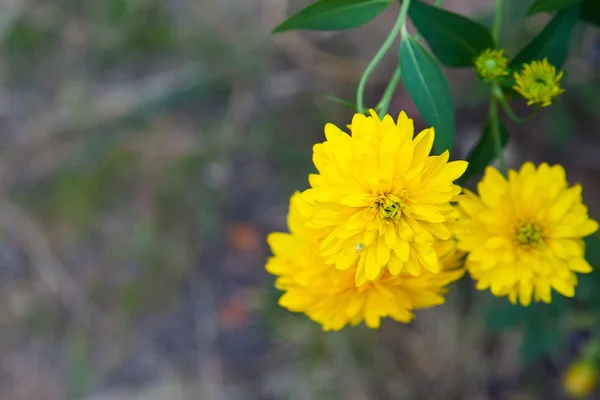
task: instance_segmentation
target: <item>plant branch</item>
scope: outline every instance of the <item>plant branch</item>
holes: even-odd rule
[[[393,95],[401,78],[400,69],[396,68],[392,77],[390,80],[382,98],[376,108],[381,119],[387,113]]]
[[[410,4],[410,0],[403,0],[398,17],[390,33],[386,39],[365,70],[360,80],[357,92],[357,102],[356,100],[357,108],[359,113],[364,113],[364,93],[367,81],[376,67],[383,58],[394,42],[400,31],[405,25],[409,6]]]
[[[506,175],[506,168],[503,151],[501,140],[501,136],[500,130],[498,110],[496,97],[492,97],[490,103],[490,111],[489,109],[491,125],[492,133],[496,155],[499,163],[499,168],[502,174]]]
[[[492,96],[495,97],[507,116],[512,120],[516,122],[521,123],[527,122],[534,118],[538,113],[540,111],[540,107],[536,107],[533,112],[529,115],[525,117],[520,117],[513,111],[505,97],[502,88],[497,84],[492,85]]]
[[[505,0],[496,0],[496,4],[494,20],[493,31],[493,38],[496,43],[498,43],[499,38],[502,24],[504,1]]]
[[[507,101],[503,99],[498,99],[501,106],[506,115],[513,121],[520,123],[524,123],[529,121],[533,119],[537,115],[540,110],[540,107],[536,107],[532,113],[524,117],[519,117],[512,109]]]

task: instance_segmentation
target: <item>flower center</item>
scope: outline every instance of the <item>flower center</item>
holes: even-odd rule
[[[484,64],[485,68],[489,69],[487,70],[492,70],[497,67],[498,64],[497,64],[496,60],[492,59],[487,59]]]
[[[543,244],[543,239],[542,230],[539,225],[532,223],[525,223],[518,226],[516,233],[517,242],[522,246],[530,247],[534,246],[537,247]]]
[[[372,207],[377,209],[381,218],[386,219],[390,219],[399,220],[402,214],[402,208],[403,204],[400,198],[394,195],[380,195],[377,199],[373,204]]]

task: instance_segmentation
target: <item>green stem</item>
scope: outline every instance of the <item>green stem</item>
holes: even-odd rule
[[[434,4],[435,6],[439,7],[441,4],[443,0],[436,0]]]
[[[498,92],[502,97],[503,95],[500,88],[496,85],[492,90],[492,94],[490,102],[490,116],[492,133],[495,151],[496,153],[501,173],[505,175],[507,174],[501,139],[500,125],[498,109],[498,104],[499,98],[497,94]],[[502,24],[504,0],[496,0],[496,5],[494,19],[494,23],[492,33],[494,41],[498,44]],[[505,103],[502,100],[501,103]]]
[[[504,0],[496,0],[496,6],[494,19],[493,32],[493,37],[495,42],[498,43],[499,38],[501,29],[503,14]]]
[[[359,83],[357,91],[357,108],[359,113],[364,113],[364,101],[363,101],[366,84],[370,76],[376,67],[393,44],[400,31],[405,25],[409,6],[410,4],[410,0],[403,0],[399,15],[390,33],[374,57],[368,65],[363,74]]]
[[[396,68],[392,77],[390,80],[382,98],[376,108],[379,112],[378,113],[381,119],[387,113],[393,95],[401,78],[400,69]]]
[[[510,105],[504,96],[503,89],[497,84],[492,85],[492,96],[495,97],[507,116],[512,120],[516,122],[521,123],[527,122],[534,118],[538,113],[540,111],[540,107],[536,107],[533,112],[529,115],[525,117],[520,117],[515,114]]]
[[[494,97],[492,97],[490,103],[490,111],[489,109],[490,116],[492,133],[496,155],[499,163],[499,168],[502,174],[506,175],[506,168],[500,134],[499,116],[498,114],[497,99]]]
[[[520,117],[514,113],[508,102],[503,99],[498,99],[501,106],[506,115],[513,121],[520,123],[524,123],[529,121],[533,119],[537,115],[540,110],[540,107],[536,107],[532,113],[525,117]]]

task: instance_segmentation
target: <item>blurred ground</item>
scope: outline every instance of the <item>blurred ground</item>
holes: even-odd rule
[[[275,305],[278,295],[263,267],[268,254],[264,239],[269,231],[284,230],[289,194],[306,188],[313,143],[321,141],[324,122],[347,124],[352,113],[324,99],[329,94],[351,99],[360,73],[393,22],[391,11],[361,29],[342,33],[289,33],[271,39],[269,32],[287,13],[304,6],[308,1],[258,0],[239,1],[151,0],[74,1],[4,0],[0,6],[0,266],[0,400],[4,400],[297,399],[555,399],[557,366],[549,362],[524,368],[517,362],[515,344],[519,334],[494,336],[485,329],[469,280],[455,286],[446,306],[419,313],[416,323],[406,326],[387,322],[377,333],[361,327],[327,335],[303,317],[290,314]],[[600,44],[598,30],[578,30],[575,49],[568,64],[568,89],[555,107],[527,126],[511,126],[510,165],[517,166],[524,160],[565,164],[571,182],[583,181],[585,198],[593,214],[600,215],[600,131]],[[479,134],[487,108],[485,87],[464,71],[448,71],[458,109],[458,142],[455,157],[464,157]],[[510,55],[539,29],[543,15],[524,25],[521,19],[528,4],[508,4],[504,33]],[[457,0],[443,2],[446,7],[488,21],[491,1]],[[395,65],[391,54],[377,71],[368,93],[374,105]],[[399,90],[390,110],[417,115],[407,96]]]

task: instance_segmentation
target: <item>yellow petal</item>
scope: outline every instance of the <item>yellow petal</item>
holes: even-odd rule
[[[468,166],[468,161],[452,161],[445,165],[441,172],[440,171],[440,176],[442,176],[446,179],[453,181],[459,178],[466,170]]]
[[[556,239],[552,239],[547,241],[550,248],[554,253],[557,257],[564,260],[568,257],[566,251],[564,247],[561,243],[561,240]]]
[[[573,271],[581,273],[587,273],[592,272],[593,269],[589,263],[585,259],[581,257],[578,257],[571,260],[570,260],[569,264],[569,268]]]
[[[376,252],[377,250],[377,263],[382,267],[386,266],[390,258],[390,254],[391,250],[390,249],[385,242],[384,237],[379,236],[377,243]]]
[[[349,268],[354,265],[358,257],[356,250],[352,248],[346,249],[338,254],[336,261],[335,267],[340,270],[345,270]]]
[[[401,111],[398,117],[397,121],[397,125],[399,129],[402,133],[410,138],[412,138],[412,137],[414,133],[414,123],[412,119],[408,118],[407,114],[403,111]]]
[[[581,186],[577,185],[563,192],[559,198],[553,203],[548,212],[548,219],[551,221],[558,221],[565,216],[574,203],[581,195]]]
[[[407,262],[409,259],[410,247],[408,242],[401,240],[399,240],[396,247],[393,248],[394,251],[398,258],[404,262]]]
[[[367,250],[366,258],[365,271],[365,276],[368,281],[373,281],[377,279],[382,269],[380,265],[377,262],[377,253],[376,248]]]
[[[597,221],[590,219],[588,219],[580,228],[578,232],[582,237],[584,237],[590,235],[594,233],[598,230],[599,226]]]
[[[527,307],[531,302],[533,290],[533,286],[531,283],[521,282],[520,285],[519,297],[521,305],[525,307]]]
[[[396,276],[402,272],[404,266],[404,262],[400,260],[400,259],[395,253],[391,255],[388,265],[388,268],[391,274],[395,276]]]
[[[558,292],[564,296],[567,297],[573,297],[575,293],[575,291],[574,286],[569,284],[567,281],[560,279],[553,279],[551,282],[551,286]]]
[[[396,230],[395,226],[387,226],[384,233],[385,237],[385,241],[388,247],[393,248],[397,245],[397,241]]]
[[[372,200],[368,193],[352,193],[354,194],[349,194],[341,198],[340,204],[352,207],[365,207],[369,206]]]
[[[451,234],[448,228],[444,224],[440,223],[432,223],[425,221],[421,221],[421,226],[431,234],[437,239],[442,240],[447,240],[451,238]]]
[[[413,141],[414,145],[414,150],[412,164],[413,167],[417,166],[425,161],[430,154],[433,144],[435,135],[433,128],[422,130]]]

